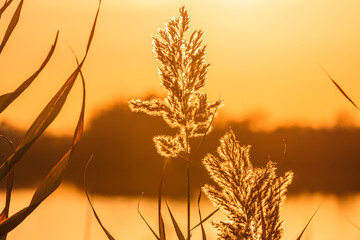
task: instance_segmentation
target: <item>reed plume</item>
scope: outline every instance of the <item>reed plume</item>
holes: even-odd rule
[[[236,139],[234,132],[230,130],[220,139],[220,145],[217,150],[219,157],[209,154],[203,159],[203,163],[211,177],[220,187],[221,191],[216,190],[215,186],[205,185],[202,189],[208,198],[216,207],[220,207],[226,214],[226,221],[222,221],[212,224],[219,231],[217,239],[236,240],[277,240],[281,239],[283,230],[280,218],[280,208],[286,197],[285,193],[289,184],[291,183],[293,176],[292,172],[285,173],[284,177],[276,177],[276,164],[270,161],[264,168],[257,168],[253,166],[250,160],[250,146],[241,146]]]
[[[222,101],[209,102],[206,93],[199,91],[205,86],[205,80],[209,65],[205,63],[205,58],[206,47],[202,43],[203,32],[200,30],[193,31],[188,41],[185,36],[189,26],[189,17],[187,12],[184,7],[179,8],[180,17],[174,18],[170,18],[164,29],[159,30],[160,37],[153,36],[153,49],[156,58],[160,64],[159,69],[158,67],[161,84],[167,92],[167,96],[163,100],[154,98],[147,101],[137,100],[130,101],[129,105],[132,111],[139,111],[156,116],[162,116],[165,121],[170,127],[178,129],[175,136],[162,135],[154,137],[154,142],[158,153],[162,156],[169,158],[182,158],[188,160],[187,157],[190,151],[189,143],[189,139],[194,137],[201,136],[207,132],[216,110]]]
[[[190,148],[189,140],[194,137],[203,136],[211,130],[211,124],[218,108],[221,104],[221,101],[210,102],[206,94],[200,90],[204,87],[209,64],[205,63],[206,46],[202,44],[203,31],[197,30],[191,34],[189,39],[186,38],[186,33],[189,28],[189,17],[187,12],[184,7],[179,8],[180,16],[175,18],[170,18],[166,24],[164,29],[159,30],[160,37],[153,36],[153,49],[156,58],[160,64],[158,68],[161,84],[167,92],[167,96],[163,100],[154,98],[147,101],[135,100],[130,101],[129,105],[132,111],[139,111],[156,116],[161,116],[170,127],[177,129],[177,133],[173,136],[165,135],[155,136],[153,140],[155,144],[157,151],[161,156],[168,158],[177,158],[184,159],[187,164],[187,239],[191,238],[190,229]],[[160,236],[165,237],[163,222],[161,214],[161,194],[164,174],[163,173],[159,191],[159,228]]]

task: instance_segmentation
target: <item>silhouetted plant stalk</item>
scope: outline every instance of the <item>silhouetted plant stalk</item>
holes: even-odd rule
[[[85,55],[76,68],[34,121],[23,137],[18,145],[10,156],[0,162],[0,180],[7,179],[6,199],[5,206],[0,215],[0,240],[6,240],[7,234],[19,225],[23,221],[49,196],[59,187],[63,178],[65,172],[71,160],[73,159],[74,153],[83,132],[85,107],[85,82],[81,70],[91,45],[101,4],[101,0],[99,0],[99,5],[97,11],[88,40]],[[80,114],[74,133],[71,146],[68,150],[48,173],[44,180],[40,184],[35,192],[29,205],[10,216],[9,217],[10,200],[14,177],[14,169],[17,163],[21,161],[23,157],[33,144],[43,133],[47,128],[57,117],[66,101],[78,75],[81,75],[82,85],[82,102]],[[21,84],[14,91],[0,95],[0,113],[7,109],[11,103],[27,89],[40,73],[51,59],[57,43],[59,33],[57,33],[55,40],[47,56],[38,70]],[[21,0],[12,16],[0,45],[0,53],[1,53],[18,23],[22,7],[24,0]],[[12,2],[12,0],[7,0],[0,9],[0,16]],[[6,137],[4,138],[11,143]]]
[[[264,168],[256,168],[251,164],[250,157],[250,146],[240,146],[232,130],[230,130],[220,139],[220,145],[217,150],[219,157],[209,154],[203,159],[203,163],[212,179],[219,185],[222,191],[219,191],[213,186],[207,184],[203,188],[203,192],[216,207],[220,207],[226,214],[227,220],[212,224],[219,230],[218,239],[230,240],[253,240],[257,239],[266,240],[277,240],[281,239],[283,230],[280,218],[280,208],[286,197],[286,191],[293,178],[293,172],[287,172],[284,177],[277,177],[275,163],[269,161]]]
[[[194,31],[190,36],[188,41],[185,35],[189,27],[189,17],[187,12],[184,7],[179,8],[180,17],[172,18],[169,19],[164,29],[159,30],[160,37],[153,37],[153,49],[156,59],[160,62],[159,73],[161,84],[167,92],[165,99],[160,99],[154,98],[146,101],[138,100],[133,100],[128,103],[132,111],[140,111],[155,116],[162,116],[166,123],[171,127],[177,129],[177,133],[173,136],[165,135],[155,136],[153,140],[158,153],[162,156],[168,159],[181,159],[185,160],[187,168],[187,239],[190,239],[190,172],[191,160],[189,157],[191,150],[189,141],[193,138],[203,136],[211,130],[211,123],[216,113],[217,108],[221,105],[221,101],[209,102],[206,93],[200,91],[205,86],[205,80],[209,64],[205,64],[205,58],[206,47],[202,43],[203,32],[199,30]],[[161,223],[161,219],[159,219],[159,226]]]

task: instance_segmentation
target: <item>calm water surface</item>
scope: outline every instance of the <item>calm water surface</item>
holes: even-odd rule
[[[7,236],[9,240],[27,239],[32,240],[98,240],[107,239],[96,222],[91,213],[84,193],[69,186],[62,186],[16,229]],[[305,233],[303,239],[316,240],[337,240],[341,239],[352,240],[360,240],[360,230],[351,224],[348,220],[360,225],[360,195],[350,195],[342,198],[332,195],[308,194],[288,197],[282,211],[285,229],[284,239],[296,239],[319,204],[323,201],[322,206]],[[139,198],[133,197],[111,197],[92,196],[96,208],[104,224],[116,239],[131,239],[148,240],[155,239],[141,219],[136,210]],[[141,205],[141,211],[151,225],[156,229],[157,199],[143,198]],[[32,194],[32,190],[14,190],[11,208],[12,212],[20,209],[30,202]],[[178,200],[168,199],[169,205],[183,230],[186,226],[186,209],[185,202]],[[165,223],[168,227],[167,232],[168,239],[176,239],[168,213],[164,208]],[[204,197],[202,204],[202,211],[204,215],[214,210]],[[211,228],[210,223],[205,223],[209,239],[216,239],[216,232]],[[198,222],[196,203],[194,200],[192,226]],[[195,231],[192,239],[201,239],[199,231]],[[223,215],[217,213],[212,220],[222,219]],[[5,194],[1,191],[0,196],[3,204]]]

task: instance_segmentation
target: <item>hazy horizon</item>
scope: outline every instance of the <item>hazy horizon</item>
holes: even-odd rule
[[[232,114],[223,107],[218,112],[218,116],[214,122],[214,124],[223,126],[233,122],[248,122],[250,128],[254,131],[273,131],[280,128],[294,127],[320,129],[327,129],[337,127],[353,127],[357,128],[360,127],[360,114],[358,114],[355,108],[349,109],[347,110],[343,109],[336,112],[334,114],[331,118],[323,122],[319,122],[303,121],[298,119],[294,119],[286,121],[276,121],[272,115],[264,110],[260,109],[256,109],[252,111],[240,113],[237,115]],[[92,112],[87,114],[87,118],[85,121],[85,131],[87,131],[91,124],[91,121],[103,113],[119,105],[127,105],[128,100],[135,99],[145,99],[150,96],[154,96],[154,94],[146,94],[142,97],[125,99],[115,100],[94,109],[92,109]],[[65,114],[60,113],[59,119],[55,119],[54,124],[49,126],[48,130],[46,130],[46,134],[58,136],[70,136],[74,133],[75,122],[63,123],[61,117]],[[26,131],[30,126],[32,122],[14,120],[11,118],[0,118],[0,125],[3,124],[7,125],[22,131]],[[80,113],[74,112],[73,117],[75,118]]]

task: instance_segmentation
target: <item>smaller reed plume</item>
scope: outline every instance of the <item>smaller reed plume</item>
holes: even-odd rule
[[[280,218],[280,208],[286,197],[286,191],[293,178],[293,172],[287,172],[284,177],[276,177],[276,165],[270,160],[264,168],[257,168],[252,165],[250,161],[250,146],[240,146],[232,130],[230,130],[220,139],[220,145],[217,150],[219,157],[209,154],[203,159],[203,163],[211,177],[220,187],[221,191],[216,190],[215,186],[205,185],[202,190],[214,205],[221,208],[226,214],[227,220],[212,224],[219,230],[218,239],[235,240],[277,240],[281,239],[283,230]]]

